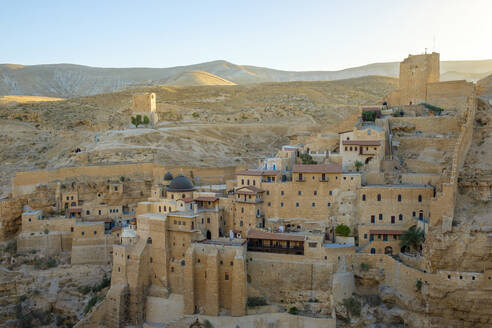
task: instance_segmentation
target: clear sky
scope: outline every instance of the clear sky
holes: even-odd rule
[[[60,1],[40,0],[0,0],[0,63],[34,64],[69,63],[105,67],[169,67],[222,59],[235,63],[289,70],[334,70],[377,62],[400,61],[409,54],[423,53],[425,48],[440,51],[442,60],[492,59],[492,0],[372,0],[350,1],[270,0],[222,1],[206,0],[144,1],[64,0]]]

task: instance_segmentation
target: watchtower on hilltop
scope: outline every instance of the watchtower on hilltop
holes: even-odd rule
[[[400,64],[399,86],[400,90],[400,100],[401,104],[417,104],[425,102],[427,94],[427,83],[439,82],[440,76],[440,57],[439,53],[434,52],[430,54],[411,55],[402,62]]]

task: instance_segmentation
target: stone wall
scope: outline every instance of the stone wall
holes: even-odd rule
[[[234,166],[214,168],[161,165],[152,163],[138,163],[136,164],[125,164],[103,165],[80,166],[68,167],[53,169],[16,172],[16,176],[12,180],[12,193],[14,198],[33,192],[37,184],[52,182],[58,180],[62,181],[75,178],[85,178],[91,181],[98,180],[102,180],[110,178],[118,180],[122,177],[132,177],[138,180],[151,179],[149,180],[163,181],[164,174],[169,171],[175,176],[181,173],[188,176],[194,175],[201,183],[225,183],[225,181],[234,177],[237,167]]]
[[[417,104],[425,101],[426,97],[426,88],[428,83],[434,82],[438,82],[440,77],[440,65],[439,54],[434,52],[433,54],[410,55],[400,63],[399,83],[400,97],[400,104]]]
[[[440,134],[459,134],[460,130],[460,123],[458,118],[450,116],[425,116],[421,117],[390,117],[388,118],[391,129],[393,133],[397,133],[398,131],[411,132],[420,131],[421,133]]]
[[[440,107],[448,111],[455,111],[460,115],[466,114],[468,98],[474,96],[475,91],[475,87],[474,83],[463,80],[453,81],[430,83],[427,86],[427,97],[426,102],[433,105]]]
[[[19,199],[6,199],[4,200],[0,200],[0,241],[4,241],[14,236],[18,232],[21,224],[22,207],[26,202]]]

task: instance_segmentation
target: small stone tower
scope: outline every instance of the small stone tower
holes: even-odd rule
[[[149,118],[149,124],[154,128],[158,121],[158,116],[156,110],[156,97],[155,93],[140,93],[133,95],[132,116],[141,115],[143,120],[145,116]]]
[[[400,104],[418,104],[426,101],[427,94],[427,83],[439,82],[440,78],[440,57],[439,53],[434,52],[430,54],[411,55],[402,62],[400,64],[399,86],[400,92]]]

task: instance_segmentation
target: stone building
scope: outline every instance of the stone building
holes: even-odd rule
[[[141,93],[139,94],[134,94],[133,96],[132,113],[132,117],[139,115],[144,119],[144,117],[148,117],[151,126],[153,127],[157,124],[158,120],[158,115],[156,111],[156,97],[155,93]]]

